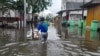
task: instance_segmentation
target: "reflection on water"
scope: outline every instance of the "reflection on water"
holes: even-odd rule
[[[78,35],[83,36],[85,35],[85,30],[87,29],[78,28]]]
[[[16,29],[18,28],[14,29],[16,28],[6,29],[8,28],[4,29],[0,28],[0,56],[25,56],[23,55],[28,56],[48,56],[48,53],[50,54],[49,51],[52,49],[49,47],[53,47],[52,50],[53,51],[55,51],[63,48],[62,44],[63,42],[63,39],[62,41],[61,39],[61,43],[60,43],[59,39],[57,43],[55,40],[52,40],[56,42],[48,41],[48,43],[49,43],[47,47],[47,44],[41,44],[38,40],[36,41],[25,42],[28,41],[26,35],[27,37],[27,33],[32,31],[32,28],[29,24],[27,28]],[[66,28],[63,28],[62,31],[64,36],[65,34],[65,38],[63,38],[69,40],[67,41],[64,40],[65,41],[64,43],[64,47],[66,47],[66,45],[69,49],[72,48],[72,50],[75,48],[79,49],[78,48],[79,46],[82,50],[84,48],[89,50],[90,51],[97,51],[99,46],[99,37],[100,37],[97,31],[93,31],[79,28],[75,27],[70,27]],[[57,29],[55,29],[51,27],[51,29],[49,26],[49,35],[50,35],[49,37],[53,39],[57,37],[58,36],[54,36],[56,32],[53,31]],[[55,48],[56,46],[57,48],[57,49]],[[28,34],[31,35],[33,34]],[[48,50],[49,48],[50,50]],[[79,37],[81,38],[78,38]]]
[[[0,27],[0,56],[15,56],[18,55],[19,51],[21,52],[22,49],[23,49],[23,51],[25,51],[24,49],[25,49],[25,46],[23,47],[22,48],[21,47],[19,48],[18,44],[20,43],[21,44],[21,43],[25,43],[27,41],[26,35],[28,31],[32,29],[30,25],[28,25],[28,27],[25,28],[21,28],[19,29],[19,28],[13,28],[13,27],[4,27],[2,28],[2,27]],[[19,50],[21,48],[21,50]],[[27,53],[29,53],[27,52]],[[26,50],[27,51],[27,50]]]
[[[62,27],[62,35],[64,36],[62,36],[65,40],[68,36],[68,29],[66,27]]]
[[[93,41],[97,41],[98,40],[98,36],[97,33],[98,35],[97,31],[90,31],[90,40]]]
[[[69,32],[72,33],[74,32],[75,27],[73,26],[69,26],[71,27],[68,27]]]
[[[4,45],[8,43],[18,42],[22,42],[26,41],[26,33],[31,29],[30,25],[26,28],[19,28],[21,29],[15,28],[10,27],[12,28],[7,27],[9,28],[5,27],[7,28],[0,28],[0,46]]]
[[[68,27],[68,31],[70,33],[67,35],[71,35],[66,37],[71,38],[69,40],[72,38],[73,43],[77,44],[80,43],[82,47],[80,48],[85,48],[89,50],[90,51],[94,51],[98,50],[99,44],[100,43],[99,38],[100,36],[97,31],[94,31],[80,28],[74,27]],[[73,40],[73,39],[77,39],[78,40]],[[76,37],[80,37],[79,39]],[[65,31],[65,33],[66,33],[66,32]],[[73,36],[74,36],[74,37],[73,38]],[[81,41],[80,39],[81,38]]]
[[[97,31],[92,31],[86,30],[86,33],[84,43],[85,46],[84,47],[91,51],[96,51],[98,49],[99,45],[99,38],[98,40],[99,37],[97,33]]]

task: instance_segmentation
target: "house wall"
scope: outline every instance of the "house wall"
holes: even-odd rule
[[[9,10],[5,11],[5,12],[2,16],[2,11],[0,11],[0,17],[16,17],[15,10]]]
[[[87,16],[87,20],[86,25],[89,26],[91,25],[92,20],[99,20],[100,22],[100,6],[96,6],[96,7],[89,8],[88,11]]]
[[[80,6],[84,4],[82,4],[83,2],[83,0],[62,0],[61,10],[67,10],[76,9],[80,9]],[[70,14],[77,14],[75,15],[79,14],[82,14],[82,11],[70,11]],[[86,3],[92,0],[84,0],[85,2]],[[63,16],[67,15],[66,12],[63,12]],[[85,11],[84,15],[86,16],[87,15],[87,11]],[[71,16],[70,15],[70,17],[71,17]]]
[[[61,5],[61,10],[66,10],[67,5],[66,7],[67,3],[69,3],[71,2],[71,4],[74,3],[82,3],[84,1],[82,0],[62,0]],[[84,0],[85,2],[86,3],[92,0]],[[73,5],[68,5],[71,6]],[[80,4],[80,6],[81,6],[81,5]]]
[[[69,20],[74,20],[76,25],[81,18],[82,20],[82,10],[78,10],[80,11],[70,11],[69,16]],[[84,10],[84,16],[87,16],[87,10]]]

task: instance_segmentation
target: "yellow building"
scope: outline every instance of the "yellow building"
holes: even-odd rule
[[[82,6],[85,8],[87,8],[88,12],[87,10],[87,17],[86,22],[87,20],[86,25],[89,26],[90,26],[93,19],[94,20],[99,20],[100,22],[100,0],[92,0],[92,1]]]

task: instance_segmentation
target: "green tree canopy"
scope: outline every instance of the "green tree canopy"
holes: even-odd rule
[[[48,6],[51,6],[51,1],[53,0],[27,0],[29,6],[32,6],[32,13],[36,13],[44,10],[45,8],[46,10]]]
[[[51,0],[26,0],[28,5],[27,10],[27,12],[31,10],[29,9],[32,9],[32,13],[36,13],[44,10],[45,8],[46,10],[48,6],[51,6]],[[25,12],[24,11],[24,0],[15,0],[17,1],[13,0],[0,0],[0,8],[3,12],[4,9],[12,9],[17,10],[21,13]]]
[[[2,11],[2,15],[6,10],[8,10],[9,5],[7,4],[10,4],[11,0],[0,0],[0,10]]]

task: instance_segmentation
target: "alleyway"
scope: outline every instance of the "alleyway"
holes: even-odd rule
[[[11,40],[10,38],[7,38],[7,36],[3,38],[0,38],[0,44],[1,42],[0,47],[1,45],[0,50],[0,56],[100,56],[100,51],[99,40],[98,40],[95,38],[92,39],[92,41],[88,40],[88,37],[87,40],[84,40],[84,36],[85,38],[84,33],[85,35],[84,31],[85,31],[84,29],[82,35],[80,31],[81,31],[80,29],[78,33],[76,29],[75,31],[76,28],[74,27],[68,28],[68,31],[66,28],[67,34],[66,32],[67,37],[66,38],[62,37],[59,38],[56,30],[52,25],[51,27],[50,25],[49,29],[48,33],[49,31],[48,42],[46,44],[42,44],[40,40],[28,40],[23,38],[23,35],[22,33],[20,37],[18,36],[16,34],[19,34],[17,33],[16,33],[18,31],[20,30],[16,30],[15,34],[16,37],[15,38],[12,34],[13,38],[12,36]],[[85,32],[87,33],[88,34],[89,34],[89,30]],[[10,32],[14,31],[14,30],[10,30]],[[9,31],[7,29],[6,29],[6,31]],[[93,34],[95,34],[94,31]],[[86,36],[89,37],[89,36],[90,35]],[[8,32],[6,32],[4,32],[6,33]],[[94,35],[93,37],[95,37]]]

